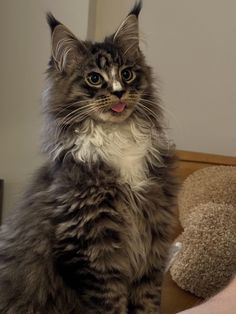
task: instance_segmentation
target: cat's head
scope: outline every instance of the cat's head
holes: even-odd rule
[[[149,115],[150,108],[145,110],[146,107],[152,107],[151,103],[146,102],[150,97],[151,80],[150,69],[146,64],[144,57],[139,47],[139,39],[138,18],[141,8],[141,2],[138,2],[128,15],[122,22],[115,33],[108,37],[102,42],[98,43],[94,43],[77,39],[69,29],[58,21],[49,13],[47,17],[51,30],[52,46],[52,54],[49,66],[48,73],[50,80],[50,113],[55,116],[58,121],[66,126],[70,126],[74,124],[79,123],[86,119],[91,119],[99,121],[117,123],[123,122],[134,114],[134,112],[145,115]]]

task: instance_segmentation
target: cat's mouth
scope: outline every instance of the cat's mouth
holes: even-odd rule
[[[133,107],[129,102],[119,101],[117,102],[115,102],[108,107],[99,114],[99,119],[106,122],[112,122],[117,123],[125,121],[132,113],[133,111]]]
[[[115,104],[111,107],[111,109],[112,111],[117,113],[121,113],[125,110],[127,105],[125,105],[127,104],[123,102],[119,102]]]

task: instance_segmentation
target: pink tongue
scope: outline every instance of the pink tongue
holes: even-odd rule
[[[124,111],[124,110],[126,106],[126,104],[121,102],[119,103],[118,103],[112,106],[111,109],[114,111],[119,113]]]

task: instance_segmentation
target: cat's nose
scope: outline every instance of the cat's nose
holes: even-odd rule
[[[119,98],[121,98],[125,92],[124,90],[118,90],[120,91],[115,91],[111,93]]]

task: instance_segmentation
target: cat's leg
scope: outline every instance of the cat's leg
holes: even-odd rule
[[[91,286],[86,283],[85,286],[87,285],[90,286],[88,290],[84,289],[83,296],[81,296],[81,302],[83,311],[80,313],[97,314],[127,314],[127,290],[125,286],[116,279],[112,278],[105,283],[96,285],[98,284],[94,280],[94,282]]]
[[[92,314],[127,314],[128,287],[126,275],[127,261],[127,257],[123,249],[123,237],[124,233],[122,229],[124,222],[113,208],[109,208],[105,206],[97,207],[89,206],[80,211],[80,216],[76,225],[74,221],[78,218],[75,216],[73,221],[64,219],[57,220],[57,239],[54,249],[54,257],[56,264],[56,268],[65,283],[65,286],[70,288],[77,293],[82,308],[81,313]]]
[[[163,275],[161,270],[157,269],[153,269],[148,275],[144,275],[140,280],[134,282],[131,288],[130,294],[130,298],[129,302],[128,311],[129,314],[159,314],[160,312],[161,288]]]
[[[72,273],[70,267],[64,269],[65,274],[61,273],[64,278],[66,286],[70,286],[74,290],[76,291],[78,296],[80,305],[78,313],[95,314],[127,314],[127,305],[128,295],[127,286],[124,281],[122,277],[119,273],[111,271],[105,271],[97,270],[92,267],[88,265],[87,267],[82,267]]]

